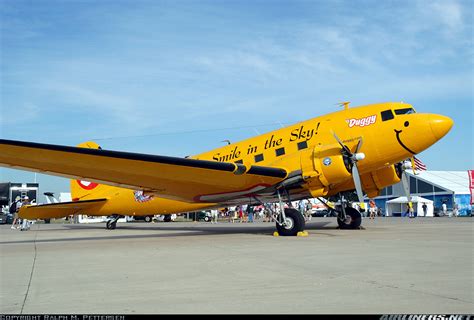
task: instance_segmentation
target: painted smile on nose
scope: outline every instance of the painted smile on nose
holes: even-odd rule
[[[394,129],[398,143],[406,150],[412,154],[417,154],[417,153],[413,151],[409,148],[402,142],[400,137],[400,133],[402,133],[402,130],[400,130]],[[404,126],[407,127],[409,126],[409,122],[407,121],[405,121]]]

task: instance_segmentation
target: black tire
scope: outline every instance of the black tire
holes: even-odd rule
[[[106,228],[110,230],[112,230],[116,229],[116,222],[114,222],[110,220],[108,220],[106,224]]]
[[[209,222],[210,220],[211,219],[207,216],[205,216],[204,219],[205,222]]]
[[[50,224],[50,219],[46,219],[44,220],[45,224]]]
[[[298,210],[291,208],[286,208],[285,211],[286,220],[288,224],[285,226],[279,225],[277,222],[276,227],[279,235],[284,236],[296,236],[298,232],[303,231],[305,226],[305,221],[303,215]]]
[[[166,222],[171,222],[172,221],[171,216],[172,215],[165,215],[163,221]]]
[[[152,217],[150,216],[145,216],[144,219],[144,221],[149,223],[150,222],[152,221]]]
[[[347,219],[343,220],[338,217],[337,216],[337,221],[340,229],[359,229],[362,221],[361,214],[359,211],[353,208],[349,207],[345,208],[346,215],[346,218]]]

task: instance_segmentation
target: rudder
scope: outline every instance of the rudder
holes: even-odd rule
[[[90,199],[97,198],[99,193],[101,194],[112,187],[110,186],[100,184],[83,180],[79,180],[73,179],[75,180],[70,180],[71,197],[73,201],[84,200]],[[91,141],[87,141],[76,146],[78,147],[83,148],[98,149],[102,148],[95,142]]]

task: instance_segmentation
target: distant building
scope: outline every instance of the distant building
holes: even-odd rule
[[[39,189],[39,183],[20,183],[8,182],[0,183],[0,206],[9,206],[14,199],[18,196],[21,198],[28,196],[30,202],[37,202],[38,193]]]
[[[413,196],[419,196],[433,201],[435,215],[438,213],[443,202],[447,203],[448,211],[452,211],[455,202],[458,206],[459,215],[464,216],[472,215],[472,207],[470,203],[471,196],[469,187],[470,183],[467,171],[422,171],[415,175],[411,172],[407,171],[410,176],[410,194]],[[380,196],[375,198],[377,207],[382,208],[386,213],[386,202],[405,195],[401,182],[383,189]]]

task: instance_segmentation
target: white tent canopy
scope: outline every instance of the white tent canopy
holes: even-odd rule
[[[404,216],[406,212],[407,204],[408,202],[407,197],[400,197],[386,202],[386,209],[387,207],[386,215],[389,216],[398,215]],[[434,210],[433,201],[417,196],[413,196],[411,199],[416,216],[421,217],[425,216],[422,207],[425,202],[427,206],[427,210],[426,217],[434,217]]]

